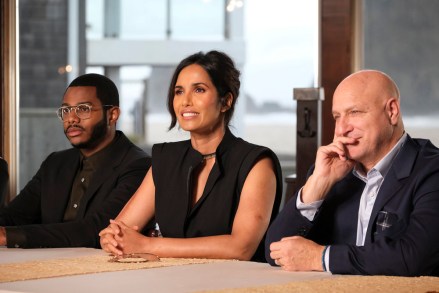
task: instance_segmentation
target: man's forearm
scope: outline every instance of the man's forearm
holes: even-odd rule
[[[311,175],[308,179],[304,186],[303,186],[301,194],[301,201],[306,204],[307,204],[318,201],[323,200],[331,188],[333,184],[334,183],[327,182],[327,180],[323,180],[322,178],[316,178],[316,176],[315,175]]]

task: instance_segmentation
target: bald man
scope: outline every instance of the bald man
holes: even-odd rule
[[[335,122],[335,133],[333,142],[318,149],[315,163],[304,186],[286,205],[269,229],[266,239],[266,258],[269,263],[290,271],[326,271],[336,274],[387,275],[417,276],[422,275],[439,275],[439,167],[439,149],[426,139],[413,139],[405,132],[401,115],[399,91],[393,80],[386,74],[373,70],[363,70],[350,75],[340,83],[334,94],[332,111]]]

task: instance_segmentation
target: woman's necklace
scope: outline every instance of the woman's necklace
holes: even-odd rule
[[[216,153],[214,152],[215,153],[203,154],[202,156],[203,160],[207,160],[213,158],[217,157],[216,156]]]

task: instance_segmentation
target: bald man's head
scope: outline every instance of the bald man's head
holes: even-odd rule
[[[350,158],[358,161],[366,167],[372,166],[380,160],[396,143],[404,132],[404,128],[400,111],[400,100],[398,87],[392,79],[385,73],[375,70],[363,70],[352,74],[345,78],[334,91],[332,112],[336,123],[335,128],[335,137],[351,137],[359,140],[356,145],[347,146]]]
[[[400,96],[399,90],[395,82],[386,74],[380,71],[374,70],[362,70],[352,74],[347,77],[340,83],[335,92],[334,95],[339,91],[354,90],[358,93],[369,93],[374,92],[374,97],[379,98],[386,99],[395,98],[399,100]]]

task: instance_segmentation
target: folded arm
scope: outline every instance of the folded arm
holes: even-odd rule
[[[256,163],[248,175],[243,187],[237,212],[234,220],[231,234],[214,236],[191,238],[154,238],[146,237],[137,232],[135,226],[141,227],[146,221],[145,213],[149,216],[153,215],[154,199],[154,192],[152,176],[152,170],[149,171],[147,176],[136,194],[117,218],[115,223],[101,233],[101,243],[106,250],[115,254],[142,252],[152,253],[162,257],[186,257],[209,258],[236,259],[249,260],[255,252],[268,227],[276,192],[276,179],[272,161],[268,158],[263,158]]]

